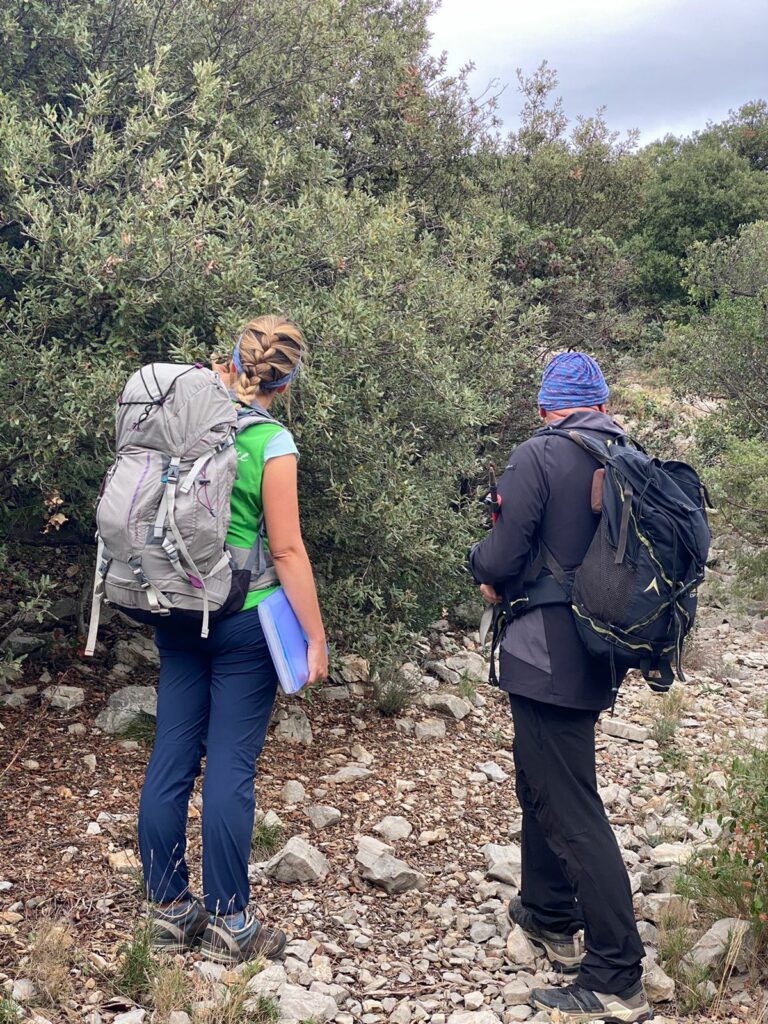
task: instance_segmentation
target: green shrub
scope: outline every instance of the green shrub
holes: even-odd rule
[[[714,920],[726,917],[740,917],[752,923],[755,947],[758,951],[768,949],[768,749],[752,748],[732,758],[723,769],[728,780],[726,792],[709,802],[708,812],[716,813],[723,830],[715,845],[715,852],[700,855],[687,863],[678,880],[678,891],[696,902],[701,913],[708,919]]]
[[[284,829],[279,823],[266,823],[263,814],[255,819],[252,837],[251,848],[254,854],[260,859],[265,859],[277,851],[283,843]]]
[[[122,947],[116,975],[114,981],[114,987],[120,994],[137,1002],[146,999],[151,991],[158,967],[152,955],[152,929],[150,920],[146,919],[141,921],[136,927],[131,940]]]
[[[390,663],[382,667],[374,680],[373,689],[373,703],[377,710],[385,716],[393,716],[399,714],[411,705],[415,699],[417,690],[417,684],[410,676],[401,672],[395,663]]]

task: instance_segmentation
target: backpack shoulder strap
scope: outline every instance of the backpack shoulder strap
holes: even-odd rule
[[[237,417],[236,432],[239,433],[243,430],[257,423],[271,423],[282,427],[282,424],[266,410],[256,403],[253,407],[237,407]]]

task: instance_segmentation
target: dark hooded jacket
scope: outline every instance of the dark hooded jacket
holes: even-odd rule
[[[597,462],[568,438],[538,433],[514,449],[499,481],[500,515],[489,535],[471,550],[469,568],[477,583],[490,583],[511,601],[524,593],[524,578],[542,540],[562,568],[570,574],[581,564],[598,526],[599,516],[591,511],[591,487]],[[507,692],[547,703],[581,710],[603,710],[612,704],[612,682],[609,664],[592,658],[581,643],[569,604],[532,608],[509,625],[502,641],[499,663],[500,685]],[[557,428],[583,430],[608,438],[622,436],[622,430],[605,414],[588,411],[574,413],[557,423]]]

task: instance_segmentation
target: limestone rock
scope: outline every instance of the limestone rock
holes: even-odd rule
[[[718,921],[698,940],[686,959],[700,966],[712,969],[719,967],[725,958],[732,944],[740,944],[743,950],[745,944],[748,940],[750,929],[749,923],[743,919],[735,918],[726,918]],[[744,961],[743,955],[736,959],[739,966],[739,960]]]
[[[415,735],[417,739],[440,739],[446,737],[446,727],[444,719],[426,719],[416,724],[415,731]]]
[[[345,655],[340,658],[337,673],[344,683],[366,683],[370,681],[370,667],[368,662],[362,657],[355,655]]]
[[[641,743],[650,738],[650,733],[648,729],[619,719],[607,717],[601,721],[601,726],[603,733],[609,736],[629,740],[635,742]]]
[[[298,985],[285,983],[278,991],[278,1007],[281,1020],[300,1021],[313,1021],[317,1024],[321,1024],[334,1018],[338,1012],[338,1007],[335,1000],[331,997],[322,993],[308,991]]]
[[[19,1003],[26,1003],[34,999],[37,995],[37,989],[34,983],[31,979],[23,978],[14,981],[11,991],[11,995],[12,999]]]
[[[647,956],[643,960],[643,980],[648,998],[652,1003],[672,1001],[675,995],[675,983],[653,959]]]
[[[69,711],[79,706],[84,702],[85,696],[85,692],[83,688],[74,686],[62,685],[58,685],[49,687],[43,691],[43,695],[49,699],[51,707],[66,711]]]
[[[471,1010],[457,1011],[451,1014],[447,1019],[447,1024],[499,1024],[500,1019],[490,1008],[485,1008],[478,1010]]]
[[[313,732],[308,718],[305,712],[299,708],[292,708],[291,710],[281,712],[278,719],[274,734],[276,738],[280,739],[290,744],[300,744],[309,747],[313,741]]]
[[[362,780],[369,777],[373,774],[371,770],[359,764],[351,764],[344,767],[331,776],[323,776],[323,781],[338,784],[343,784],[348,782]]]
[[[281,799],[287,805],[294,805],[303,802],[306,798],[306,791],[302,783],[296,780],[289,780],[283,786],[281,792]]]
[[[479,763],[475,766],[478,771],[483,773],[489,781],[500,783],[508,779],[508,775],[499,765],[492,761]]]
[[[473,710],[470,703],[457,695],[441,692],[433,694],[425,694],[422,699],[423,705],[429,709],[449,716],[458,721],[463,719]]]
[[[695,850],[688,844],[682,843],[662,843],[652,849],[650,856],[651,862],[658,867],[684,864],[688,860],[689,860]]]
[[[512,965],[525,968],[535,966],[535,950],[520,926],[516,924],[512,928],[507,939],[506,946],[507,957]]]
[[[131,668],[159,668],[159,653],[153,639],[140,634],[138,634],[128,639],[120,640],[114,645],[113,652],[117,663],[125,665]]]
[[[146,1010],[140,1007],[136,1007],[128,1011],[117,1014],[113,1019],[112,1024],[142,1024],[147,1015]]]
[[[520,846],[513,844],[503,846],[490,843],[484,846],[481,851],[485,856],[487,868],[486,873],[487,877],[518,888],[521,882],[521,873],[522,867]]]
[[[412,825],[404,817],[388,815],[372,828],[387,841],[392,842],[409,837],[413,830]]]
[[[484,658],[475,652],[463,651],[446,659],[445,664],[450,670],[474,682],[486,682],[488,675],[488,667]]]
[[[390,895],[416,889],[422,889],[426,884],[425,877],[405,862],[394,857],[392,847],[371,837],[363,836],[358,838],[358,847],[356,859],[361,868],[361,876],[384,890]]]
[[[689,902],[681,896],[671,893],[651,893],[647,895],[639,894],[635,896],[635,902],[637,909],[637,916],[652,923],[657,924],[671,913],[682,921],[691,921],[693,914],[693,910]]]
[[[154,687],[145,686],[129,685],[114,692],[108,699],[107,706],[96,718],[96,726],[109,734],[116,735],[125,731],[142,713],[156,717],[157,701],[157,694]]]
[[[301,838],[294,835],[288,842],[264,867],[264,871],[267,876],[289,884],[322,880],[330,870],[330,864],[321,852]]]
[[[108,862],[111,868],[118,873],[129,873],[139,870],[140,865],[136,854],[130,849],[113,852],[108,854]]]
[[[341,820],[342,814],[340,810],[334,807],[327,805],[312,805],[306,810],[307,815],[315,828],[319,830],[335,824]]]
[[[286,984],[288,979],[285,969],[280,963],[268,963],[261,971],[248,980],[246,987],[248,992],[257,995],[274,996],[282,986]]]

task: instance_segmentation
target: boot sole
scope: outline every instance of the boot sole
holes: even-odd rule
[[[280,948],[270,953],[260,950],[255,951],[247,956],[234,954],[231,951],[212,947],[203,941],[200,948],[201,954],[208,960],[221,964],[234,965],[263,957],[268,960],[275,960],[280,958],[284,951],[286,943],[280,946]]]
[[[599,1021],[605,1024],[642,1024],[653,1019],[653,1012],[647,1004],[645,1008],[635,1010],[628,1008],[609,1007],[602,1011],[587,1011],[574,1013],[566,1012],[553,1008],[535,998],[529,1003],[534,1009],[546,1011],[550,1014],[551,1024],[590,1024],[595,1021]]]

